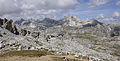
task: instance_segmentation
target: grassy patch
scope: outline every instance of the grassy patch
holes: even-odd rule
[[[99,47],[98,49],[106,51],[107,49]]]
[[[53,60],[56,61],[64,61],[60,58],[62,57],[53,57]]]
[[[120,47],[119,45],[114,45],[109,48],[119,49]]]
[[[94,47],[89,47],[89,48],[94,50],[96,47],[92,46]]]
[[[114,38],[109,39],[108,42],[115,41],[118,39],[114,37]]]
[[[64,44],[60,43],[58,43],[58,46],[64,46]]]
[[[119,56],[120,58],[120,51],[116,51],[113,53],[110,54],[114,56]]]
[[[95,45],[100,45],[100,43],[96,42],[92,43]]]
[[[37,45],[38,43],[39,46],[43,46],[43,43],[39,42],[40,41],[35,41]]]
[[[80,38],[93,40],[97,37],[90,35],[90,33],[68,33],[68,35],[73,36]]]
[[[4,54],[0,55],[0,57],[11,56],[27,56],[31,57],[38,56],[38,57],[46,55],[51,55],[52,53],[45,50],[40,51],[32,50],[23,50],[19,51],[10,51]]]
[[[3,40],[3,42],[7,42],[7,40]]]

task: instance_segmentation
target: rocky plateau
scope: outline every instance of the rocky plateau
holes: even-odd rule
[[[6,50],[18,50],[16,51],[23,50],[38,50],[45,49],[49,51],[55,51],[55,54],[68,53],[80,56],[88,56],[92,58],[97,61],[120,61],[120,25],[118,24],[108,24],[102,23],[96,20],[97,19],[86,20],[82,21],[84,20],[79,19],[75,16],[65,16],[64,18],[57,20],[46,18],[42,20],[31,20],[33,19],[26,20],[22,19],[18,20],[15,21],[4,18],[5,19],[0,19],[0,51],[1,55]]]

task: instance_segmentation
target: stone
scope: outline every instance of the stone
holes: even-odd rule
[[[27,30],[21,29],[20,32],[21,35],[25,36],[27,34]]]
[[[35,50],[35,47],[30,47],[29,51],[30,50]]]
[[[41,32],[34,32],[30,34],[32,35],[31,36],[35,38],[39,37],[40,33]]]
[[[0,49],[4,48],[5,46],[5,45],[0,43]]]

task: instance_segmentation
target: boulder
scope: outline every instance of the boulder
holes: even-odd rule
[[[21,35],[24,36],[27,34],[27,30],[21,29],[20,32]]]
[[[0,43],[0,49],[4,48],[5,46],[5,45]]]
[[[1,35],[0,33],[0,37],[3,37],[2,33]]]
[[[35,38],[39,37],[40,33],[41,32],[34,32],[30,34],[32,35],[31,36]]]

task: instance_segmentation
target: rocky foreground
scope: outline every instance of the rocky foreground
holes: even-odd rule
[[[74,16],[69,16],[71,17],[66,17],[59,20],[55,20],[47,18],[44,18],[46,19],[40,21],[36,20],[37,21],[29,20],[25,20],[23,19],[15,22],[15,24],[12,20],[4,19],[0,19],[0,53],[3,54],[4,54],[6,50],[14,51],[29,50],[41,50],[54,51],[55,54],[65,54],[67,53],[72,54],[78,57],[80,56],[84,57],[89,57],[93,59],[93,60],[106,61],[119,61],[120,59],[120,48],[119,50],[120,44],[120,25],[118,24],[105,24],[98,21],[94,19],[92,19],[88,21],[83,21]]]

